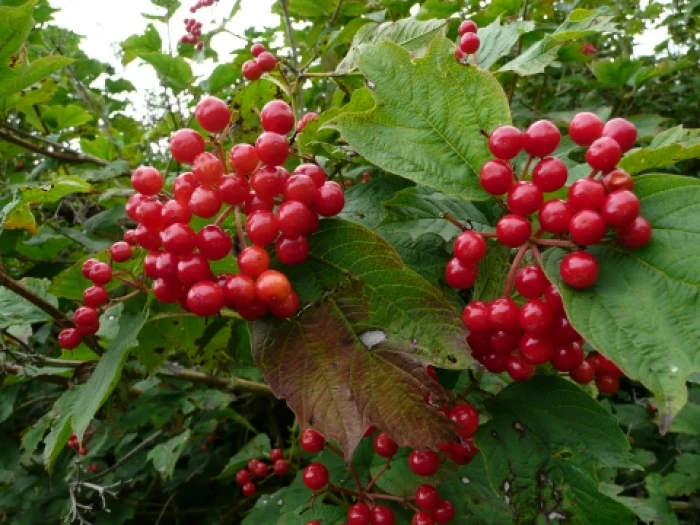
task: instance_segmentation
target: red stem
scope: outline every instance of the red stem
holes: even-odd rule
[[[518,180],[524,180],[528,173],[529,168],[533,159],[533,155],[529,155],[527,160]]]
[[[574,248],[578,246],[575,243],[571,241],[563,239],[533,239],[534,244],[545,246],[569,247]]]
[[[517,273],[518,268],[529,248],[530,244],[527,243],[520,247],[512,263],[508,274],[507,279],[504,290],[503,297],[510,297],[514,284],[515,277]]]

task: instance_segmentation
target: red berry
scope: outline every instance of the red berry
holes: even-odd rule
[[[216,283],[209,281],[202,281],[193,285],[187,293],[187,305],[191,312],[196,315],[204,317],[215,315],[220,311],[224,304],[224,296],[222,288]]]
[[[606,197],[602,205],[601,210],[602,217],[607,223],[616,228],[621,228],[633,222],[639,216],[641,205],[639,200],[635,194],[628,190],[620,190],[611,193]]]
[[[303,470],[302,479],[303,483],[311,490],[320,490],[328,484],[329,478],[329,473],[325,466],[319,463],[312,463]]]
[[[87,447],[81,446],[78,450],[78,454],[82,456],[84,456],[88,454],[88,450]]]
[[[598,361],[597,372],[612,375],[618,377],[625,376],[622,370],[610,360],[603,355],[598,353],[596,356]]]
[[[140,223],[135,230],[135,234],[134,235],[137,242],[140,246],[148,250],[158,250],[161,246],[161,235],[156,231],[150,230]]]
[[[519,330],[519,306],[511,299],[506,297],[502,297],[493,301],[489,306],[489,321],[490,325],[493,330],[513,331]]]
[[[465,326],[472,332],[488,332],[491,328],[488,315],[489,309],[488,304],[482,301],[471,301],[464,309],[462,315],[462,320]]]
[[[259,161],[255,147],[249,144],[243,143],[233,146],[229,153],[229,161],[233,170],[234,170],[237,175],[249,175],[257,168]]]
[[[244,319],[250,321],[258,319],[264,316],[268,311],[268,306],[256,297],[255,300],[249,303],[240,304],[237,306],[237,310],[240,316]]]
[[[243,249],[238,256],[238,265],[241,272],[250,277],[256,277],[264,271],[268,269],[270,261],[269,255],[265,249],[257,245],[253,245]]]
[[[252,472],[256,477],[261,478],[262,478],[268,475],[269,471],[269,466],[261,461],[259,461],[259,462],[255,464],[255,468]]]
[[[582,289],[592,286],[596,281],[598,277],[598,264],[595,258],[589,252],[577,251],[566,255],[562,260],[560,266],[560,272],[563,280],[569,285],[575,288]]]
[[[408,460],[409,468],[416,474],[422,476],[432,476],[437,472],[440,463],[438,455],[432,450],[428,449],[424,451],[413,450],[409,455]]]
[[[180,203],[184,205],[188,204],[192,193],[199,184],[191,172],[187,172],[179,175],[175,180],[173,186],[173,193],[176,200]]]
[[[256,141],[255,147],[258,158],[265,164],[272,166],[280,166],[284,164],[289,154],[289,145],[285,136],[277,133],[269,132],[265,132],[260,135]]]
[[[183,296],[183,289],[182,285],[179,281],[167,278],[158,278],[153,283],[153,295],[161,302],[167,304],[175,303],[181,300]]]
[[[436,507],[440,500],[439,494],[436,488],[432,485],[426,484],[422,484],[415,490],[415,504],[421,509],[429,511]]]
[[[81,342],[82,336],[79,330],[75,328],[66,328],[59,333],[58,338],[59,346],[64,349],[71,350],[77,347]]]
[[[172,136],[170,142],[170,150],[172,155],[178,162],[191,164],[198,155],[205,151],[205,144],[204,140],[200,134],[193,129],[184,128],[175,132]]]
[[[434,519],[433,519],[432,515],[425,511],[419,511],[412,517],[411,525],[434,525],[435,523]]]
[[[507,356],[503,354],[493,352],[487,355],[482,359],[482,363],[486,369],[490,372],[495,374],[504,372],[507,368]]]
[[[581,336],[571,325],[566,315],[561,315],[555,320],[553,336],[556,343],[561,345],[580,340]]]
[[[246,469],[242,469],[237,472],[235,477],[236,483],[240,485],[244,485],[249,482],[251,478],[250,476],[250,472]]]
[[[309,163],[298,165],[294,171],[294,175],[306,175],[312,178],[318,189],[323,185],[327,178],[325,171],[319,166],[315,164]]]
[[[517,348],[518,343],[522,334],[521,330],[511,331],[497,330],[499,331],[492,332],[490,336],[490,345],[493,352],[500,354],[506,355]]]
[[[258,57],[262,52],[266,51],[266,49],[264,45],[260,43],[256,43],[251,46],[250,51],[253,57]]]
[[[271,199],[262,199],[254,192],[249,192],[248,196],[245,203],[244,210],[245,214],[249,215],[256,211],[269,211],[271,212],[274,208],[274,201]]]
[[[539,120],[530,125],[525,132],[524,137],[524,148],[527,153],[534,157],[545,157],[552,154],[556,149],[560,143],[561,137],[559,130],[552,122],[545,120]]]
[[[270,72],[274,70],[277,66],[277,60],[274,55],[264,50],[257,58],[257,62],[259,66],[263,72]]]
[[[376,454],[380,456],[385,458],[389,458],[393,457],[396,453],[398,449],[397,443],[392,440],[386,433],[380,432],[375,438],[373,443],[373,447]]]
[[[569,372],[570,377],[576,382],[580,384],[586,384],[591,382],[595,376],[595,369],[594,365],[589,362],[584,360],[579,366]]]
[[[87,288],[83,293],[83,300],[86,306],[94,308],[98,308],[106,304],[109,300],[109,295],[107,291],[104,287],[95,285]]]
[[[347,513],[347,525],[370,525],[371,514],[370,510],[367,504],[361,502],[350,506]]]
[[[169,226],[161,232],[161,240],[165,249],[169,252],[176,255],[186,255],[191,253],[197,245],[197,237],[193,230],[188,225],[181,223],[177,223]]]
[[[453,255],[462,262],[467,264],[471,263],[475,263],[479,261],[486,255],[487,245],[483,237],[476,232],[472,231],[464,231],[456,239],[453,246]]]
[[[465,20],[460,23],[458,30],[458,34],[460,37],[466,33],[477,33],[477,25],[473,21],[469,20]]]
[[[141,194],[149,196],[156,195],[162,190],[164,183],[163,177],[157,169],[147,166],[143,166],[136,169],[131,176],[131,184],[134,189]]]
[[[575,115],[570,122],[568,130],[569,135],[573,142],[580,146],[590,146],[596,140],[602,136],[603,130],[603,122],[598,116],[593,113],[587,112],[582,112]]]
[[[522,336],[518,346],[521,355],[526,362],[535,365],[543,364],[549,361],[554,353],[555,347],[554,342],[548,338],[527,333]]]
[[[77,327],[85,326],[93,325],[99,322],[99,315],[96,309],[88,306],[84,306],[79,308],[74,312],[73,316],[73,320]]]
[[[239,205],[245,202],[249,194],[249,186],[248,179],[243,176],[223,176],[219,183],[219,193],[223,202],[230,205]]]
[[[576,342],[572,342],[565,345],[557,347],[551,359],[552,366],[558,371],[567,372],[571,371],[579,367],[584,360],[584,352],[580,343]]]
[[[283,264],[290,265],[299,264],[307,259],[309,252],[309,243],[305,236],[301,236],[294,238],[290,238],[284,235],[280,235],[275,244],[275,250],[278,258]]]
[[[509,164],[502,160],[493,160],[485,163],[480,172],[480,183],[486,192],[492,195],[502,195],[508,192],[514,182],[514,178],[513,171]]]
[[[207,131],[215,133],[223,131],[229,123],[231,115],[228,107],[226,103],[217,97],[209,96],[201,99],[198,103],[195,109],[195,117],[200,126]]]
[[[270,312],[275,316],[281,318],[290,318],[298,312],[300,302],[297,294],[293,290],[285,300],[279,303],[269,305]]]
[[[288,178],[285,182],[283,191],[284,199],[288,201],[291,200],[302,202],[308,206],[313,206],[318,198],[318,190],[316,184],[310,176],[302,174],[295,174]]]
[[[242,487],[242,492],[244,496],[249,497],[253,496],[256,492],[256,488],[255,484],[251,482],[246,482]]]
[[[461,403],[452,408],[449,413],[449,418],[457,425],[459,437],[467,438],[472,437],[478,429],[479,423],[479,414],[471,404]]]
[[[260,114],[262,127],[265,131],[278,133],[284,135],[294,129],[295,119],[292,109],[286,102],[279,100],[274,100],[267,103],[263,108]]]
[[[277,448],[270,450],[270,461],[274,462],[276,461],[284,458],[284,453],[282,449]]]
[[[587,209],[592,210],[598,210],[602,205],[606,195],[605,189],[601,182],[591,179],[585,178],[577,181],[569,188],[568,195],[568,199],[569,203],[574,209],[579,210]]]
[[[490,152],[498,159],[510,160],[517,156],[522,151],[524,142],[524,135],[520,130],[512,126],[506,125],[495,129],[489,137],[488,144]]]
[[[277,211],[277,224],[280,231],[285,235],[293,238],[311,233],[311,228],[313,224],[313,220],[312,215],[315,213],[309,209],[306,205],[296,201],[286,201],[280,205]]]
[[[279,232],[277,222],[275,217],[271,212],[265,211],[257,211],[247,216],[245,227],[246,232],[252,243],[263,246],[273,243],[276,239]]]
[[[606,233],[607,229],[607,225],[605,219],[597,212],[590,210],[581,210],[572,217],[569,224],[569,231],[571,238],[576,244],[583,245],[591,245],[596,244],[602,240]]]
[[[243,64],[242,69],[242,73],[245,79],[252,81],[258,80],[264,72],[260,66],[256,61],[252,60],[248,60]]]
[[[380,505],[375,505],[372,510],[371,520],[370,521],[372,525],[395,525],[395,516],[393,511],[388,507]]]
[[[196,236],[197,247],[200,253],[209,260],[218,260],[222,259],[231,253],[232,245],[231,237],[220,227],[215,225],[208,225],[201,229]]]
[[[317,431],[311,428],[306,428],[300,435],[300,447],[307,452],[312,453],[320,452],[325,447],[325,438]]]
[[[606,123],[603,129],[603,136],[614,139],[618,144],[623,152],[630,150],[635,144],[637,137],[637,128],[630,122],[622,118],[614,118]]]
[[[532,183],[526,182],[518,182],[512,186],[508,192],[507,201],[508,206],[512,213],[523,216],[527,216],[537,211],[542,204],[543,200],[542,190]]]
[[[538,219],[543,230],[550,233],[560,234],[568,232],[569,224],[574,212],[573,207],[566,201],[555,199],[543,203],[539,210]]]
[[[153,200],[153,197],[146,196],[138,193],[129,198],[125,206],[125,212],[128,217],[134,221],[138,221],[136,214],[136,211],[141,203],[145,201]]]
[[[651,238],[652,234],[652,228],[648,220],[641,216],[638,216],[630,223],[623,227],[616,230],[616,234],[618,239],[623,246],[633,249],[639,248],[647,244]]]
[[[604,136],[593,142],[587,151],[585,157],[586,161],[594,170],[601,171],[608,171],[614,169],[617,164],[620,160],[622,156],[622,151],[618,143],[614,139]]]
[[[138,222],[145,227],[154,232],[159,231],[162,227],[162,210],[163,206],[161,202],[154,200],[145,200],[140,203],[136,209],[135,214]]]
[[[563,313],[564,311],[563,302],[561,296],[556,288],[553,284],[549,284],[545,290],[545,298],[547,302],[552,308],[555,313]]]
[[[326,217],[331,217],[337,215],[343,208],[345,204],[345,199],[342,187],[336,181],[326,181],[318,188],[318,192],[314,207],[314,210],[320,215]]]
[[[438,524],[446,524],[450,522],[454,519],[456,512],[454,507],[452,503],[448,500],[441,500],[433,511],[433,517]]]
[[[283,459],[279,459],[274,462],[273,467],[273,472],[275,476],[281,477],[286,476],[289,472],[289,462]]]
[[[459,259],[452,258],[448,263],[445,269],[445,279],[450,286],[459,289],[466,289],[471,287],[477,279],[478,269],[477,265],[473,263],[469,264],[462,263]]]
[[[535,366],[524,360],[522,356],[518,354],[512,354],[507,357],[506,369],[511,378],[516,381],[527,381],[535,374]]]
[[[464,33],[460,38],[459,48],[466,54],[469,55],[473,54],[477,52],[480,46],[480,40],[477,34],[473,33]]]
[[[220,211],[222,204],[222,199],[217,189],[201,186],[195,189],[189,201],[189,206],[194,215],[204,218],[210,218],[214,216]]]
[[[542,159],[535,165],[532,176],[534,185],[544,192],[553,192],[562,188],[566,183],[568,176],[568,171],[565,164],[559,159],[552,157],[547,157]]]
[[[513,214],[502,217],[498,222],[496,228],[496,236],[499,242],[504,245],[513,248],[519,247],[527,242],[530,237],[532,229],[529,221],[525,218],[519,215]]]
[[[251,303],[256,299],[255,288],[255,283],[252,278],[245,275],[236,274],[228,277],[224,283],[223,288],[226,300],[236,308],[241,305],[245,305]]]
[[[181,257],[177,264],[177,279],[184,285],[188,287],[200,281],[211,280],[213,276],[207,259],[202,254],[188,254]]]
[[[630,174],[621,168],[616,168],[602,177],[602,182],[607,192],[611,193],[620,190],[627,190],[632,191],[634,187],[634,179]]]
[[[119,241],[112,244],[109,250],[110,258],[116,262],[124,262],[130,259],[132,255],[132,248],[127,242]]]
[[[259,198],[265,200],[271,200],[275,197],[283,192],[285,183],[288,177],[288,173],[284,168],[272,166],[262,166],[256,170],[250,180],[251,186]]]
[[[520,269],[516,275],[515,282],[515,287],[519,294],[524,297],[530,299],[539,298],[544,294],[549,282],[541,268],[539,266],[529,265]]]
[[[101,262],[96,262],[91,266],[89,273],[89,279],[96,285],[104,285],[109,283],[112,279],[112,268],[105,263]]]
[[[186,203],[184,204],[176,200],[168,200],[163,206],[161,212],[161,224],[164,228],[176,223],[188,223],[192,217],[192,213]]]
[[[207,185],[217,185],[223,175],[224,167],[222,163],[215,154],[207,152],[203,152],[196,157],[192,164],[192,172],[194,177],[200,184]]]
[[[619,378],[615,376],[606,374],[600,374],[596,379],[596,385],[600,393],[607,395],[611,395],[616,393],[619,389]]]
[[[158,278],[158,273],[156,268],[157,260],[159,255],[159,251],[152,251],[147,254],[144,261],[144,273],[149,277],[153,279]]]
[[[543,300],[535,298],[527,301],[521,308],[519,318],[520,327],[526,332],[533,334],[543,334],[549,332],[553,326],[555,318],[554,312],[550,305]]]
[[[278,304],[283,302],[290,294],[292,290],[291,285],[287,277],[279,271],[273,270],[266,270],[257,277],[255,285],[257,298],[267,304]]]

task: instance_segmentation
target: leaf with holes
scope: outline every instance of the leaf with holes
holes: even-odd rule
[[[694,178],[656,175],[637,177],[635,189],[642,195],[642,213],[653,225],[653,235],[649,244],[639,250],[627,250],[615,244],[590,248],[600,265],[599,279],[590,289],[576,291],[563,284],[558,269],[565,252],[559,249],[549,250],[544,254],[545,271],[562,293],[565,307],[572,324],[592,346],[614,361],[630,377],[641,382],[654,393],[659,411],[659,425],[663,432],[667,431],[676,415],[687,401],[686,379],[694,372],[700,372],[700,356],[697,350],[700,339],[700,321],[696,314],[700,305],[700,260],[696,248],[700,242],[700,183]]]
[[[486,401],[486,407],[493,419],[479,428],[475,441],[482,453],[491,486],[510,508],[515,523],[527,523],[566,520],[572,523],[607,525],[635,524],[635,518],[630,511],[599,491],[596,471],[603,467],[632,467],[629,458],[629,443],[617,424],[615,418],[578,386],[562,378],[550,376],[537,376],[528,382],[511,384],[494,398]]]
[[[363,47],[359,59],[359,69],[369,80],[376,105],[372,109],[358,112],[344,112],[326,125],[338,129],[344,139],[367,160],[385,170],[446,193],[469,199],[488,199],[487,195],[479,185],[477,173],[491,156],[482,132],[510,122],[510,113],[505,93],[493,75],[479,68],[462,66],[455,61],[453,55],[454,43],[440,35],[432,41],[427,54],[423,58],[412,59],[410,52],[389,41]]]

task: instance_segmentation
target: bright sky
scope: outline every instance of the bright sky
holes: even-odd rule
[[[89,56],[114,65],[117,74],[131,81],[137,89],[137,97],[131,96],[137,111],[145,109],[145,91],[158,87],[157,78],[151,67],[136,60],[124,68],[117,57],[120,42],[133,34],[142,34],[149,21],[139,15],[144,12],[158,14],[163,12],[145,0],[52,0],[52,5],[61,10],[54,15],[57,25],[68,28],[84,37],[82,48]],[[227,25],[228,30],[236,34],[242,34],[247,27],[275,27],[279,22],[278,16],[270,13],[274,0],[242,0],[242,9]],[[155,23],[161,33],[166,50],[169,33],[173,48],[184,33],[184,19],[190,17],[189,6],[197,0],[183,0],[183,6],[175,15],[168,30],[163,24]],[[204,32],[228,16],[234,0],[220,0],[212,6],[200,9],[194,17],[203,23]],[[655,46],[667,36],[665,29],[650,29],[637,40],[636,55],[652,54]],[[224,62],[232,60],[230,53],[239,43],[231,34],[220,34],[213,39],[212,44],[219,54],[219,59]],[[195,74],[205,76],[217,65],[209,60],[192,66]]]

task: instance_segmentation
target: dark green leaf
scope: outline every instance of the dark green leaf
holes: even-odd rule
[[[16,325],[26,325],[36,323],[45,322],[53,318],[51,316],[30,302],[4,287],[0,287],[0,328],[6,328]],[[58,306],[57,298],[48,292],[50,283],[47,279],[25,278],[19,281],[19,284],[31,291],[55,307]]]
[[[238,451],[234,456],[230,458],[227,464],[217,478],[223,478],[232,477],[252,459],[258,459],[268,454],[271,448],[270,439],[266,434],[258,434]]]
[[[34,24],[32,13],[37,3],[37,0],[31,0],[17,7],[10,7],[0,6],[0,69],[4,68],[9,58],[18,52],[32,28]]]

